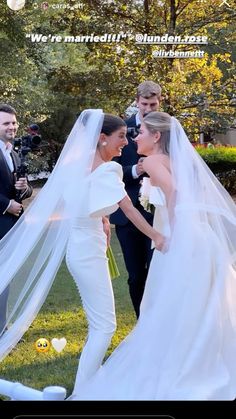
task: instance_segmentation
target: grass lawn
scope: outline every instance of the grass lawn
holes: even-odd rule
[[[67,389],[68,396],[72,391],[78,364],[78,356],[85,342],[87,331],[87,325],[86,320],[75,284],[66,267],[64,262],[61,267],[51,290],[39,314],[29,329],[24,336],[24,342],[18,343],[15,349],[1,362],[0,371],[0,378],[13,381],[18,381],[28,386],[42,390],[45,386],[54,385],[60,385]],[[112,281],[115,295],[117,318],[117,331],[108,350],[107,357],[111,352],[128,333],[132,328],[136,321],[129,295],[127,281],[127,275],[121,250],[113,228],[112,230],[112,247],[120,273],[120,277]],[[66,337],[67,343],[62,352],[57,353],[52,346],[47,353],[38,353],[34,345],[39,338],[47,338],[50,342],[52,338],[61,338]]]

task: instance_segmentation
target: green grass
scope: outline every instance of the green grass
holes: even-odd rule
[[[28,386],[42,390],[45,386],[54,385],[58,385],[66,387],[68,396],[72,391],[78,364],[78,356],[81,351],[85,341],[87,332],[87,324],[85,316],[77,290],[76,286],[67,269],[64,262],[61,267],[51,290],[46,300],[37,317],[24,336],[24,342],[18,343],[15,349],[1,362],[0,373],[0,378],[13,381],[18,381]],[[124,264],[122,253],[114,231],[112,228],[112,248],[120,272],[120,276],[112,281],[115,297],[117,317],[117,331],[114,336],[111,344],[106,355],[107,357],[120,342],[130,331],[135,323],[135,315],[130,300],[127,282],[127,275]],[[58,353],[51,347],[47,353],[38,353],[34,345],[37,339],[42,337],[48,339],[65,337],[68,340],[66,346],[62,352]]]

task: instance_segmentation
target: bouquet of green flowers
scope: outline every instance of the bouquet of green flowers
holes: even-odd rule
[[[106,253],[108,260],[108,265],[111,278],[112,279],[113,279],[120,276],[120,275],[115,259],[114,255],[110,246],[109,246]]]

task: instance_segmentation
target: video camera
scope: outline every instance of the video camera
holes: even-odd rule
[[[134,127],[128,127],[127,130],[127,134],[132,140],[136,140],[135,139],[138,135],[139,134],[140,124],[138,126]]]
[[[127,130],[127,135],[134,141],[137,136],[139,135],[141,124],[137,124],[139,125],[132,127],[128,127]],[[147,112],[143,114],[143,117],[147,116],[150,112]]]
[[[28,128],[27,130],[28,134],[14,140],[13,148],[18,154],[20,158],[21,162],[17,169],[17,180],[21,177],[25,177],[27,173],[27,168],[28,166],[26,162],[26,157],[29,152],[37,150],[39,145],[40,144],[42,139],[40,134],[39,133],[39,126],[36,124],[31,124]]]

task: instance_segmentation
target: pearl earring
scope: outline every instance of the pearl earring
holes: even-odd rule
[[[106,140],[105,142],[104,140],[102,143],[102,146],[106,146],[107,144]]]

